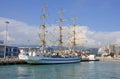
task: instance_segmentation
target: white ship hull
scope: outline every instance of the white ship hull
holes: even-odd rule
[[[19,56],[19,59],[26,61],[28,64],[58,64],[71,63],[78,63],[82,60],[81,59],[80,57],[68,58],[59,58],[45,57],[41,57],[37,56],[39,57],[35,56],[27,56],[23,55],[25,56]]]

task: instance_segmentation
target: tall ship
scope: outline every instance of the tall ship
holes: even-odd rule
[[[75,48],[72,49],[74,50],[63,50],[62,47],[63,43],[62,45],[63,42],[62,37],[62,8],[60,11],[60,16],[59,23],[60,21],[59,30],[59,50],[53,51],[47,50],[46,47],[46,29],[45,20],[46,16],[45,11],[46,7],[44,6],[42,9],[42,25],[40,26],[42,34],[41,32],[40,36],[41,40],[40,40],[42,47],[38,48],[35,50],[31,50],[27,52],[26,52],[23,50],[21,50],[21,53],[19,55],[19,59],[22,60],[26,61],[28,64],[56,64],[71,63],[79,63],[81,60],[81,55],[76,52]],[[73,44],[75,47],[76,42],[75,44],[75,24],[74,26],[74,32],[73,30],[74,36],[74,44]]]

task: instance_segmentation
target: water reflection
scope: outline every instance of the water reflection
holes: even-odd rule
[[[21,66],[17,67],[18,76],[17,79],[25,79],[23,78],[28,79],[28,78],[31,79],[76,79],[78,76],[79,78],[80,79],[80,78],[78,74],[78,73],[75,72],[79,70],[77,69],[76,68],[77,65],[75,64],[64,64],[62,65],[45,65],[31,66]]]
[[[66,64],[50,65],[23,65],[9,66],[1,67],[0,70],[1,68],[0,75],[0,79],[120,79],[119,72],[120,74],[120,67],[119,69],[120,63],[104,62],[81,62],[83,63],[73,64]]]
[[[17,79],[27,79],[25,78],[29,79],[27,78],[31,79],[33,78],[32,75],[32,71],[28,68],[30,67],[24,66],[18,66],[17,69],[17,76],[18,74]]]

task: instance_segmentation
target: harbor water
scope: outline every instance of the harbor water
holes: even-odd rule
[[[0,79],[120,79],[120,62],[80,62],[82,63],[66,64],[61,64],[45,65],[10,65],[0,66]]]

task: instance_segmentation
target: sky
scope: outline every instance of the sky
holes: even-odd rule
[[[5,38],[5,31],[6,33],[5,27],[8,26],[8,39],[9,43],[22,44],[28,44],[28,40],[30,40],[31,44],[38,44],[39,38],[35,38],[38,36],[39,31],[39,27],[41,24],[42,7],[44,4],[47,5],[46,12],[46,16],[47,16],[46,20],[46,24],[50,27],[47,28],[50,30],[55,28],[59,26],[59,23],[57,22],[59,19],[59,10],[61,9],[64,11],[63,12],[62,16],[64,21],[63,23],[63,27],[67,26],[71,26],[73,23],[72,18],[77,17],[76,23],[78,31],[78,32],[81,30],[83,34],[82,35],[87,43],[84,43],[84,45],[94,46],[98,46],[103,44],[112,43],[119,43],[120,41],[120,16],[120,0],[0,0],[0,40],[4,40]],[[8,25],[4,22],[7,21],[11,22]],[[80,33],[78,36],[80,37]]]

